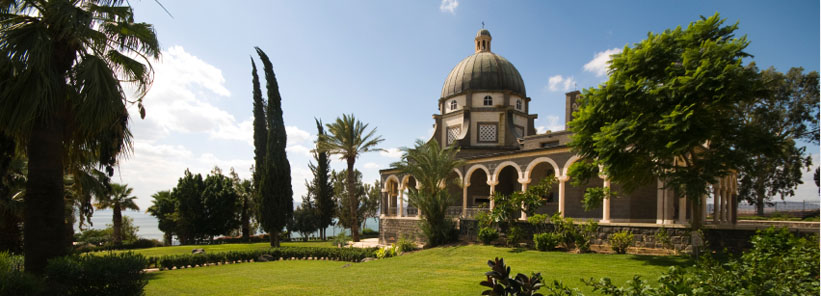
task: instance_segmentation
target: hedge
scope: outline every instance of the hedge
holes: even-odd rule
[[[358,262],[365,258],[374,256],[375,248],[329,248],[307,247],[280,247],[263,250],[232,251],[215,253],[195,254],[173,255],[147,258],[149,265],[162,269],[184,268],[188,267],[203,266],[207,264],[223,264],[237,262],[247,262],[251,260],[257,261],[263,255],[269,255],[275,260],[283,259],[288,260],[292,259],[323,258],[331,260]]]

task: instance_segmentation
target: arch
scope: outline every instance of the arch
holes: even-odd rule
[[[560,172],[559,167],[556,162],[552,159],[548,157],[538,157],[530,162],[527,167],[524,174],[524,180],[530,180],[532,171],[538,164],[543,163],[549,163],[554,169],[554,174],[556,177],[560,176]]]
[[[460,183],[464,183],[464,179],[465,180],[462,174],[458,169],[454,168],[453,171],[458,175],[460,182]]]
[[[497,165],[492,176],[492,180],[493,182],[497,182],[498,180],[498,176],[502,169],[507,166],[513,166],[516,170],[518,174],[518,179],[521,180],[523,176],[522,172],[519,166],[515,163],[511,161],[505,161]]]
[[[398,186],[400,183],[400,182],[399,178],[395,175],[391,174],[393,175],[388,176],[385,181],[383,185],[383,192],[387,192],[388,188],[388,185],[392,180],[397,183]]]
[[[400,184],[400,190],[406,189],[407,188],[407,184],[410,182],[410,178],[414,178],[413,179],[416,184],[416,179],[414,176],[410,175],[406,175],[402,177]]]
[[[578,160],[581,158],[577,155],[573,155],[570,159],[568,159],[563,167],[561,176],[567,176],[567,174],[569,167],[570,166]]]
[[[489,169],[485,166],[481,164],[476,164],[468,169],[463,179],[464,184],[468,186],[470,185],[470,176],[471,178],[473,172],[479,169],[483,170],[488,177],[489,179],[491,175]]]

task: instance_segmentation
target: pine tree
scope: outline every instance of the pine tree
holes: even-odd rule
[[[279,235],[282,229],[290,221],[293,214],[293,206],[290,167],[285,150],[287,138],[282,117],[281,98],[272,65],[266,54],[259,47],[255,48],[262,62],[266,80],[268,103],[266,107],[267,138],[265,147],[264,162],[257,169],[261,171],[258,182],[260,198],[259,209],[259,220],[262,226],[269,234],[272,247],[279,247]]]
[[[317,164],[309,163],[309,167],[313,175],[313,179],[308,186],[309,193],[314,197],[318,214],[317,218],[319,223],[320,235],[321,239],[326,239],[325,229],[329,226],[333,224],[333,218],[335,214],[335,208],[333,186],[330,174],[330,160],[328,152],[322,152],[318,148],[313,151],[314,160]],[[318,138],[325,134],[321,120],[315,119],[317,126]]]

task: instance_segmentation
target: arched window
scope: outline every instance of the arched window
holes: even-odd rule
[[[518,110],[522,110],[522,103],[521,99],[518,99],[516,102],[516,109]]]
[[[491,96],[485,96],[484,98],[483,105],[486,106],[492,106],[493,104],[493,100]]]
[[[452,100],[450,103],[450,110],[456,110],[457,108],[457,104],[456,100]]]

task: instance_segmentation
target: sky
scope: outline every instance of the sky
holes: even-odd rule
[[[385,139],[380,145],[385,151],[362,154],[355,164],[370,184],[378,178],[378,171],[399,160],[401,147],[412,146],[417,139],[428,139],[432,133],[433,117],[446,75],[460,61],[473,53],[473,38],[483,24],[493,35],[493,51],[511,61],[522,74],[539,131],[564,129],[564,92],[598,86],[607,79],[606,67],[609,55],[646,38],[648,33],[681,26],[718,12],[729,24],[739,22],[738,36],[746,35],[752,43],[747,49],[760,69],[771,67],[783,72],[797,66],[809,71],[819,71],[819,1],[479,1],[455,0],[403,1],[236,1],[227,6],[225,1],[161,1],[168,13],[153,0],[132,1],[136,21],[153,23],[163,50],[161,60],[153,62],[155,81],[144,101],[147,112],[145,120],[133,115],[134,151],[121,161],[113,181],[131,185],[143,211],[151,204],[151,193],[173,188],[186,169],[205,175],[218,165],[225,173],[232,167],[244,178],[249,178],[253,157],[251,58],[259,62],[253,47],[258,46],[270,56],[279,85],[288,140],[287,151],[291,167],[295,205],[305,193],[305,180],[312,178],[308,166],[316,135],[315,117],[326,123],[351,112]],[[809,173],[794,200],[818,200],[817,189]],[[817,165],[819,146],[806,147]],[[344,163],[334,158],[332,168],[343,169]]]

